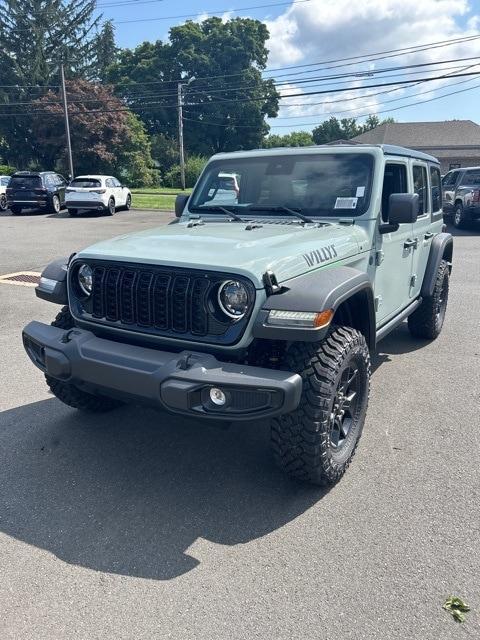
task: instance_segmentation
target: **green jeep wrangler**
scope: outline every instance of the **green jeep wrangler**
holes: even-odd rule
[[[405,148],[383,145],[338,145],[291,149],[275,149],[219,154],[210,159],[191,196],[178,196],[176,206],[177,224],[117,237],[50,264],[43,273],[36,292],[39,297],[64,306],[51,326],[32,321],[23,331],[24,346],[33,363],[43,371],[51,391],[68,406],[88,411],[107,411],[127,402],[144,402],[184,416],[227,422],[269,418],[275,460],[292,477],[327,486],[338,482],[353,457],[364,424],[369,395],[370,357],[378,341],[406,319],[414,338],[435,339],[441,331],[446,311],[453,247],[452,237],[443,231],[441,181],[437,159]]]

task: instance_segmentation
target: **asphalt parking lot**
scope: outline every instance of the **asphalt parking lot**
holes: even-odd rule
[[[1,640],[39,638],[123,639],[160,638],[220,640],[229,639],[376,640],[404,639],[437,640],[480,637],[480,226],[468,232],[456,232],[454,264],[446,323],[439,339],[433,343],[412,340],[404,325],[383,341],[375,359],[371,398],[364,434],[353,464],[340,484],[328,492],[291,483],[272,465],[267,424],[255,423],[222,429],[132,406],[104,415],[86,416],[66,407],[48,393],[40,372],[31,365],[21,346],[21,328],[32,319],[50,322],[58,309],[35,298],[33,288],[1,284],[0,291],[0,634]],[[65,215],[0,216],[0,275],[24,270],[39,271],[53,258],[73,252],[97,240],[170,221],[173,214],[133,211],[112,217],[69,218]],[[472,607],[464,625],[457,624],[441,607],[449,594],[461,595]]]

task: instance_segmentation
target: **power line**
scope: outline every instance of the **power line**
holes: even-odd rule
[[[325,90],[280,96],[281,99],[291,97],[328,94],[333,93],[342,93],[365,89],[399,85],[398,81],[394,82],[380,83],[369,85],[365,87],[360,87],[342,88]],[[469,76],[480,76],[480,71],[445,75],[411,80],[402,81],[404,85],[422,82],[428,82],[445,79]],[[126,107],[115,109],[102,109],[69,111],[70,115],[83,114],[107,113],[120,112],[129,112],[132,110]],[[37,115],[57,115],[47,111],[43,111],[37,110],[32,112],[0,113],[0,116],[8,117],[12,116]],[[150,109],[154,104],[158,104],[162,108],[177,108],[177,104],[165,105],[161,102],[153,103],[141,106],[136,108],[139,110]],[[255,98],[232,100],[227,102],[243,103],[264,101],[269,98],[267,96],[260,98]],[[187,106],[211,106],[217,103],[209,102],[211,103],[192,103]]]
[[[246,128],[256,128],[256,125],[246,125],[228,124],[209,122],[202,120],[196,120],[185,117],[184,120],[192,122],[196,124],[204,124],[210,126],[231,127],[235,128],[239,127]],[[450,96],[480,88],[480,84],[475,85],[475,86],[459,90],[422,101],[422,104],[444,98]],[[418,106],[417,101],[391,109],[381,110],[376,110],[375,114],[389,113],[413,106]],[[271,128],[292,128],[292,124],[284,125],[279,125],[271,124]],[[301,127],[302,126],[312,126],[316,123],[295,123],[295,126]],[[356,118],[361,118],[368,117],[372,113],[367,113],[365,114],[357,115]]]

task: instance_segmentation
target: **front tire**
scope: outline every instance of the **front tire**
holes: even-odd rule
[[[91,394],[84,391],[73,385],[47,375],[45,375],[47,384],[54,395],[65,404],[71,407],[90,413],[103,413],[116,408],[122,405],[120,401],[103,396]],[[55,319],[51,324],[56,327],[67,330],[74,328],[74,321],[67,305],[57,314]]]
[[[370,385],[370,355],[364,336],[352,327],[338,326],[331,329],[327,338],[319,344],[309,343],[294,343],[286,353],[285,368],[300,374],[303,381],[303,389],[300,403],[295,411],[272,420],[272,446],[276,462],[290,477],[317,485],[332,486],[340,480],[351,462],[363,429],[368,402]]]
[[[10,208],[11,212],[13,215],[17,215],[21,214],[22,210],[22,208],[17,206],[11,206]]]
[[[450,271],[448,263],[442,259],[438,270],[434,289],[432,297],[424,298],[420,305],[408,318],[408,325],[410,332],[413,337],[424,339],[434,340],[440,335],[444,322],[448,300]]]

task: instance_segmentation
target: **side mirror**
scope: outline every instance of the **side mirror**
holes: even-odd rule
[[[186,205],[189,198],[189,196],[187,195],[180,194],[176,196],[175,205],[175,216],[179,219],[182,215]]]
[[[394,193],[389,196],[389,224],[394,225],[413,223],[415,223],[417,219],[419,210],[419,194],[401,193]]]

